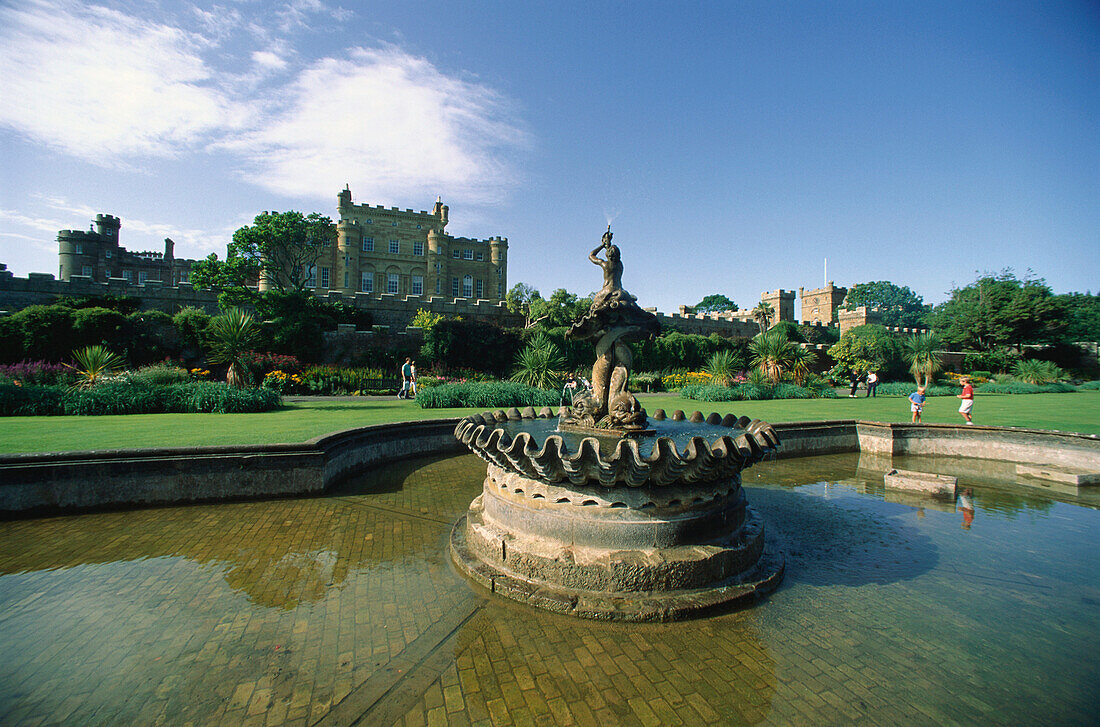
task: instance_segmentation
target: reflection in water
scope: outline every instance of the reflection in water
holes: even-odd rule
[[[1099,496],[1019,487],[1003,465],[899,457],[884,463],[850,454],[762,463],[745,474],[747,494],[787,553],[787,576],[781,588],[756,608],[673,625],[606,624],[550,614],[494,597],[458,578],[445,557],[448,529],[480,489],[485,464],[472,456],[407,461],[348,482],[327,497],[144,510],[0,523],[0,723],[313,723],[326,719],[369,724],[467,723],[626,724],[953,723],[957,724],[1086,723],[1095,715],[1100,571],[1091,553],[1100,534]],[[887,498],[881,475],[891,466],[956,475],[961,493],[957,503]]]

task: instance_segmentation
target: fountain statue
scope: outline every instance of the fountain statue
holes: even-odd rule
[[[576,428],[597,428],[611,430],[623,435],[635,435],[646,432],[646,414],[635,397],[626,390],[633,358],[626,342],[653,336],[659,332],[659,323],[655,315],[640,308],[633,296],[622,287],[622,265],[619,248],[611,242],[613,235],[609,225],[598,247],[590,253],[589,260],[603,269],[603,286],[594,297],[589,312],[574,323],[567,334],[567,338],[596,341],[596,358],[592,371],[592,393],[575,397],[569,410],[562,414],[561,425]],[[601,250],[605,251],[606,259],[597,257]]]
[[[678,619],[713,608],[754,601],[777,585],[783,574],[783,556],[765,537],[764,518],[747,504],[739,472],[776,452],[780,440],[769,424],[743,416],[654,411],[651,418],[627,387],[632,361],[629,343],[658,333],[657,317],[642,309],[622,285],[623,264],[609,228],[588,259],[602,268],[605,279],[588,312],[571,326],[569,337],[595,341],[596,357],[592,372],[593,393],[578,396],[555,417],[550,408],[487,412],[462,418],[454,435],[488,464],[483,490],[451,532],[451,553],[460,570],[495,593],[539,607],[588,618],[640,621]]]

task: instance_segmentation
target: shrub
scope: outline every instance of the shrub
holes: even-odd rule
[[[1065,377],[1064,373],[1054,362],[1034,359],[1023,359],[1016,362],[1012,373],[1021,381],[1033,384],[1053,383]]]
[[[881,396],[894,396],[907,397],[916,390],[917,386],[912,382],[888,382],[879,384],[876,391],[876,395]],[[955,396],[959,393],[959,389],[955,387],[933,385],[926,388],[925,396]]]
[[[657,372],[643,372],[641,373],[634,373],[629,377],[628,388],[632,391],[658,392],[664,390],[661,374]]]
[[[180,366],[169,362],[159,363],[142,367],[131,373],[131,377],[151,386],[159,386],[183,383],[190,381],[191,377],[188,371]]]
[[[65,392],[65,387],[53,385],[23,385],[10,382],[0,382],[0,416],[33,416],[58,415],[63,413],[62,397]]]
[[[744,383],[731,387],[712,385],[693,385],[682,388],[680,394],[682,398],[712,402],[775,399],[808,399],[828,395],[819,394],[812,389],[789,383],[763,384]],[[831,398],[836,398],[835,392],[829,387]]]
[[[163,392],[164,387],[153,387],[143,383],[125,379],[117,379],[103,382],[89,388],[71,389],[65,392],[62,401],[65,415],[111,415],[152,413],[165,411]]]
[[[1057,382],[1043,385],[1034,384],[1021,381],[1005,383],[989,383],[976,387],[976,392],[987,393],[1011,394],[1058,393],[1068,393],[1077,391],[1077,387],[1064,383]]]
[[[675,392],[686,386],[695,385],[704,385],[709,384],[711,379],[710,375],[704,372],[679,371],[664,375],[661,380],[664,391]]]
[[[251,351],[242,355],[242,361],[258,380],[262,380],[266,375],[276,370],[291,374],[299,373],[302,369],[302,362],[295,356],[273,353],[264,353]]]
[[[1096,380],[1081,383],[1077,388],[1082,391],[1089,390],[1100,390],[1100,381]]]
[[[231,387],[219,382],[193,382],[193,383],[169,386],[164,393],[165,411],[192,413],[243,413],[268,411],[281,405],[281,398],[278,392],[266,389]]]
[[[222,383],[194,382],[164,386],[153,386],[138,378],[127,377],[107,381],[90,388],[69,390],[59,386],[20,386],[0,382],[0,415],[7,416],[52,415],[115,415],[169,412],[184,413],[214,412],[225,413],[266,411],[280,406],[281,400],[278,392],[258,389],[234,389]]]
[[[63,364],[44,361],[24,361],[17,363],[0,366],[0,378],[26,385],[70,385],[75,379],[75,373],[68,367]]]
[[[416,401],[423,408],[447,408],[468,407],[489,408],[558,406],[560,402],[560,391],[540,389],[515,382],[495,382],[489,383],[468,382],[456,384],[447,384],[430,387],[418,393]]]

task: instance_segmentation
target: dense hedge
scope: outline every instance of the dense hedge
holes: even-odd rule
[[[732,387],[709,385],[689,385],[682,388],[680,394],[682,398],[712,402],[754,400],[783,399],[837,398],[836,392],[830,388],[817,390],[788,383],[782,383],[774,385],[764,385],[743,383]]]
[[[282,403],[278,392],[261,389],[234,389],[222,383],[196,382],[163,386],[152,385],[141,379],[125,379],[106,382],[88,389],[76,389],[57,386],[19,386],[8,383],[0,383],[0,416],[89,415],[161,413],[200,413],[204,412],[225,413],[258,412],[274,409]]]
[[[894,396],[907,397],[911,394],[916,391],[917,387],[916,383],[911,382],[894,382],[880,383],[876,389],[876,396]],[[933,385],[926,388],[925,397],[952,396],[957,396],[961,391],[960,387]]]
[[[467,383],[446,384],[425,388],[417,394],[416,400],[422,408],[447,408],[468,407],[491,408],[520,407],[526,406],[539,407],[547,406],[556,407],[560,404],[560,390],[549,391],[513,382],[465,382]]]
[[[1049,384],[1039,385],[1022,382],[996,383],[991,382],[976,387],[975,392],[982,393],[1018,394],[1049,393],[1068,393],[1077,391],[1077,387],[1064,383],[1058,382]]]

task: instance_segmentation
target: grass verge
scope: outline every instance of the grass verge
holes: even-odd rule
[[[477,409],[422,409],[413,401],[399,401],[391,397],[291,402],[281,409],[264,413],[224,414],[161,414],[98,416],[0,417],[0,452],[7,453],[277,443],[291,443],[350,428],[375,424],[462,416]],[[657,409],[733,413],[774,422],[849,419],[904,422],[910,418],[907,400],[897,398],[786,400],[738,402],[696,402],[668,394],[643,395],[642,402],[649,411]],[[1003,395],[977,395],[973,417],[977,424],[1012,426],[1100,434],[1100,392],[1087,391],[1067,394]],[[923,419],[927,423],[961,423],[957,398],[929,398]]]

